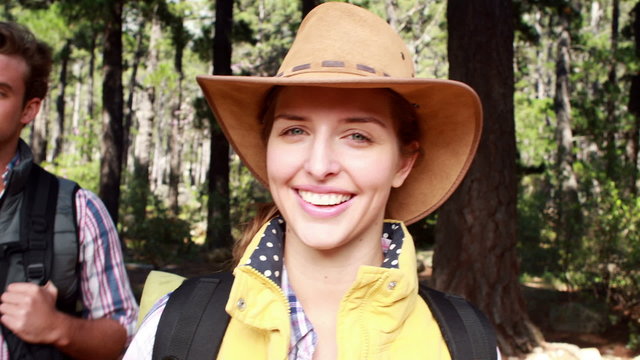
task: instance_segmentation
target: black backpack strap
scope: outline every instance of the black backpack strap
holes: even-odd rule
[[[50,279],[53,253],[53,241],[56,209],[59,186],[58,178],[33,163],[24,193],[24,200],[22,207],[20,237],[24,251],[22,255],[26,280],[39,285],[43,285]],[[2,331],[11,359],[30,360],[44,359],[55,360],[68,359],[65,355],[51,345],[26,343],[4,326],[2,326]]]
[[[482,312],[462,297],[441,292],[431,288],[421,283],[419,289],[420,296],[426,301],[433,315],[438,323],[453,360],[497,360],[497,345],[495,333],[492,325]]]
[[[233,275],[229,272],[222,272],[200,277],[187,279],[171,295],[163,311],[157,328],[153,350],[152,360],[210,360],[216,358],[230,318],[225,309],[233,281]]]
[[[28,282],[43,285],[47,282],[50,276],[50,271],[53,252],[53,239],[56,209],[59,185],[58,180],[55,176],[47,172],[37,165],[33,164],[25,192],[25,203],[23,208],[27,211],[21,225],[22,238],[26,240],[26,250],[23,257],[26,278]]]
[[[80,252],[78,218],[76,203],[76,197],[81,188],[79,184],[73,181],[62,178],[57,178],[58,184],[58,203],[56,209],[56,213],[60,206],[60,201],[67,201],[72,212],[72,222],[67,224],[70,230],[73,234],[73,244],[75,252],[75,257],[74,261],[75,267],[75,276],[77,283],[74,292],[67,296],[63,296],[60,286],[58,286],[58,298],[56,302],[56,307],[60,310],[66,313],[77,317],[81,317],[81,311],[84,306],[80,304],[81,300],[81,293],[80,276],[82,269],[82,265],[80,261]],[[51,246],[51,264],[49,276],[52,280],[57,280],[55,272],[57,261],[60,257],[56,250],[55,241]],[[65,200],[63,200],[63,196],[67,196]],[[57,236],[57,231],[53,236]]]

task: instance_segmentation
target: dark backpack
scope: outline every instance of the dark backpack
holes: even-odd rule
[[[6,243],[2,245],[0,267],[0,287],[4,290],[11,281],[8,277],[11,266],[21,265],[24,269],[25,280],[42,286],[51,278],[54,262],[54,242],[55,219],[60,186],[59,179],[34,163],[24,190],[24,202],[21,209],[20,241],[13,243]],[[25,343],[4,326],[0,325],[2,333],[12,360],[58,360],[69,358],[51,345]],[[77,292],[63,301],[58,298],[57,309],[74,315],[78,296]],[[10,258],[14,254],[21,255],[22,259],[17,263],[11,263]],[[70,193],[73,198],[79,188],[76,183],[72,183],[73,187]]]
[[[204,276],[187,279],[172,293],[160,318],[155,337],[152,360],[211,360],[216,358],[230,318],[224,309],[233,283],[233,275],[227,271]],[[497,356],[496,337],[492,326],[484,314],[462,297],[446,294],[430,288],[420,282],[419,294],[427,303],[438,323],[453,360],[495,360]]]

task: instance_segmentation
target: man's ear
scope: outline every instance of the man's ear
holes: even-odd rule
[[[23,108],[22,113],[21,119],[20,120],[24,127],[34,120],[40,109],[42,101],[40,98],[33,98],[28,100]]]
[[[401,154],[401,159],[399,167],[396,173],[392,182],[392,186],[395,188],[399,188],[403,184],[405,180],[408,176],[411,171],[416,160],[419,155],[419,143],[415,142],[409,146],[410,154]]]

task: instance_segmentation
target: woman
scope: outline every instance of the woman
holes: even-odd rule
[[[450,359],[449,351],[427,305],[418,295],[415,250],[404,223],[413,223],[433,211],[455,190],[469,166],[477,147],[481,126],[481,107],[476,94],[466,85],[451,81],[415,78],[410,53],[401,39],[382,19],[354,5],[333,2],[319,5],[306,17],[276,77],[201,76],[197,79],[230,143],[254,175],[269,188],[276,206],[237,244],[235,278],[226,309],[231,316],[218,359],[408,359],[417,358]],[[153,337],[166,297],[149,314],[124,359],[150,358]]]

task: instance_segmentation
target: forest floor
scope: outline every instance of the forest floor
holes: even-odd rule
[[[523,294],[528,305],[530,319],[539,327],[547,343],[561,343],[572,344],[582,348],[597,348],[603,357],[621,359],[631,359],[640,355],[640,351],[634,351],[628,348],[629,338],[628,324],[624,321],[620,321],[615,325],[608,324],[602,331],[595,332],[577,331],[565,331],[559,330],[550,324],[549,310],[563,305],[584,301],[584,297],[571,293],[554,289],[533,283],[523,285]],[[198,261],[188,261],[183,264],[169,267],[163,270],[179,274],[187,277],[210,273],[214,271],[209,263]],[[147,275],[152,268],[149,266],[128,264],[127,268],[135,296],[139,299]],[[428,266],[421,274],[421,278],[428,278],[429,274]]]
[[[622,359],[633,359],[640,355],[640,351],[629,348],[630,340],[629,324],[632,320],[618,314],[615,309],[610,309],[602,302],[596,300],[589,294],[563,291],[547,287],[542,287],[536,283],[526,283],[522,288],[524,297],[529,310],[529,316],[542,333],[546,343],[563,343],[572,344],[582,348],[597,348],[602,357]],[[558,319],[558,310],[570,312],[575,308],[576,303],[586,314],[590,311],[598,311],[601,315],[600,325],[596,331],[592,323],[598,321],[593,319],[575,319],[573,326],[556,326],[552,324],[553,319]],[[615,324],[610,323],[612,319],[617,319]]]

